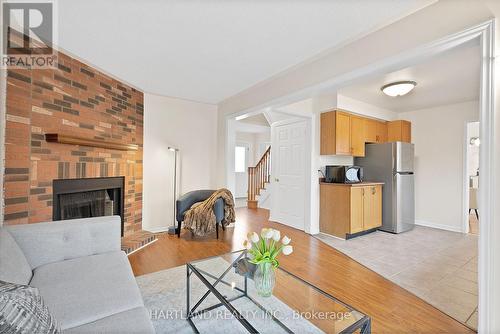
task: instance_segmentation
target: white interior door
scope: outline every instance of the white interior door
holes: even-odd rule
[[[299,121],[291,123],[275,126],[274,130],[273,143],[273,189],[273,203],[271,215],[273,219],[283,224],[302,230],[304,230],[306,186],[306,155],[307,131],[307,121]]]

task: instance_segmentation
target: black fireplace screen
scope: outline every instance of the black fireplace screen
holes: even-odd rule
[[[117,215],[121,215],[122,225],[121,229],[123,234],[124,206],[124,177],[104,177],[102,178],[72,179],[62,179],[53,181],[53,220],[61,220],[83,218],[104,216]]]
[[[66,194],[60,196],[60,201],[61,219],[70,219],[92,217],[96,217],[108,215],[113,215],[112,202],[109,197],[106,190],[100,190],[96,191],[92,191],[76,193]],[[111,206],[111,210],[105,210]]]

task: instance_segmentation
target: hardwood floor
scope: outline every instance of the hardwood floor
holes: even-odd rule
[[[263,209],[252,210],[245,208],[238,208],[236,212],[237,221],[234,228],[230,228],[220,234],[219,241],[213,236],[202,238],[191,238],[190,233],[184,232],[181,237],[166,235],[160,236],[157,242],[129,256],[134,273],[137,276],[181,265],[193,260],[241,249],[247,233],[251,231],[258,231],[265,226],[276,228],[292,239],[294,253],[289,256],[280,258],[281,266],[370,316],[372,320],[372,333],[401,333],[405,332],[432,333],[473,333],[473,331],[397,285],[391,282],[315,238],[305,233],[286,226],[268,221],[268,211]]]

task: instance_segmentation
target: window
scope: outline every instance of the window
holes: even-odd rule
[[[243,173],[246,172],[246,147],[242,146],[236,146],[235,149],[235,172],[239,173]]]

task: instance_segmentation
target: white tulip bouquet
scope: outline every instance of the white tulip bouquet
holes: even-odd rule
[[[293,248],[290,244],[291,239],[285,236],[281,239],[280,231],[269,228],[262,228],[260,236],[255,232],[249,233],[247,236],[248,239],[244,241],[244,246],[247,250],[250,258],[249,262],[254,264],[271,263],[273,267],[277,268],[279,267],[279,263],[276,257],[281,253],[288,255],[293,252]]]

